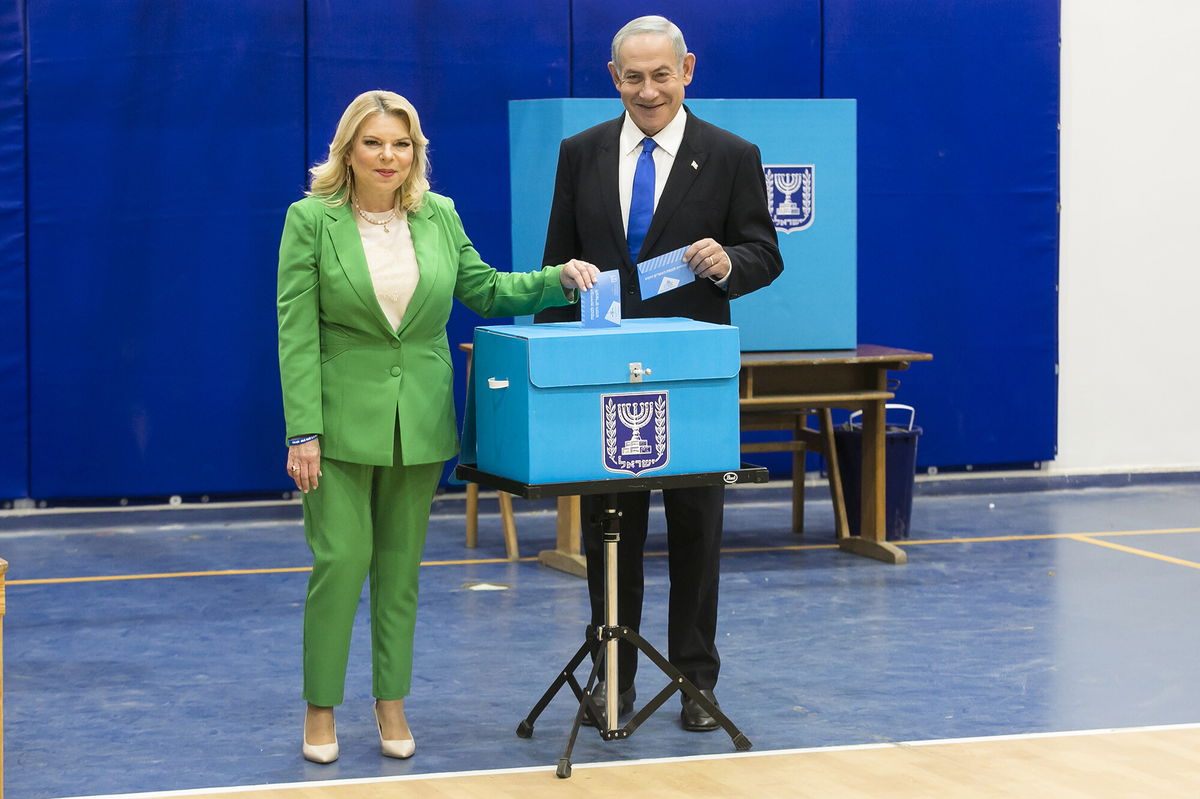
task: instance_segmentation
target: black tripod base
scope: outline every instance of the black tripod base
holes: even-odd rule
[[[596,728],[603,741],[626,739],[677,691],[686,694],[710,714],[727,733],[738,751],[746,751],[752,748],[751,742],[716,705],[705,697],[696,686],[637,633],[626,627],[603,627],[597,629],[596,638],[590,636],[561,671],[516,730],[517,737],[530,738],[537,718],[563,686],[569,684],[579,703],[564,752],[557,765],[556,776],[565,780],[571,776],[571,754],[585,715]],[[617,719],[605,719],[605,709],[592,696],[605,659],[605,642],[614,639],[627,641],[647,656],[669,679],[668,684],[634,715],[624,727],[616,727]],[[585,687],[581,687],[573,674],[588,655],[593,656],[594,662]]]

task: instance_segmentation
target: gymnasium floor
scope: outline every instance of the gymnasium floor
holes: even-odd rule
[[[423,569],[414,684],[408,712],[419,750],[408,762],[381,758],[370,707],[365,604],[360,614],[344,705],[337,719],[343,757],[330,767],[307,763],[300,758],[299,631],[308,559],[296,505],[76,512],[0,513],[0,555],[11,563],[4,623],[5,788],[9,797],[35,799],[553,766],[561,752],[573,707],[563,693],[539,719],[531,740],[516,738],[514,728],[577,646],[587,615],[584,583],[531,561],[505,562],[497,516],[483,516],[479,549],[464,547],[461,497],[438,500]],[[723,708],[754,744],[753,758],[701,762],[766,763],[775,750],[856,747],[865,752],[900,751],[877,744],[1200,723],[1200,628],[1195,619],[1200,593],[1200,482],[1186,479],[1166,483],[1023,493],[918,495],[906,565],[895,567],[836,551],[831,515],[822,491],[810,492],[807,532],[801,539],[787,532],[791,511],[781,484],[730,491],[723,563],[720,640],[724,664],[718,692]],[[674,699],[626,741],[604,743],[591,731],[575,747],[575,792],[583,788],[591,763],[725,755],[734,751],[725,733],[684,733]],[[645,637],[665,645],[666,558],[648,558]],[[522,555],[553,546],[554,515],[548,506],[516,502]],[[1154,796],[1195,795],[1197,760],[1189,773],[1156,773]],[[774,795],[738,777],[708,795]],[[642,699],[662,685],[644,662],[637,684]],[[436,795],[502,795],[493,789]],[[652,533],[650,550],[664,547],[662,532]],[[550,788],[567,785],[537,770]]]

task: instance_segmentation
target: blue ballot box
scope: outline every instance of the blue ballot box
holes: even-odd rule
[[[677,318],[625,320],[620,327],[584,329],[579,322],[476,327],[468,414],[473,413],[474,431],[468,422],[463,438],[464,460],[474,454],[479,470],[527,483],[583,481],[653,474],[679,474],[736,469],[740,466],[738,390],[740,352],[738,328]]]

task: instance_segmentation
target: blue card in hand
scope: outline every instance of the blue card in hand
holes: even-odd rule
[[[683,257],[687,248],[686,246],[637,264],[640,291],[643,299],[653,297],[694,281],[696,276],[689,267]]]
[[[602,271],[591,289],[585,292],[581,292],[580,305],[582,325],[586,328],[621,326],[620,276],[618,270]]]

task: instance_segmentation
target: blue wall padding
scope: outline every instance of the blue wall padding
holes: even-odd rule
[[[24,32],[21,11],[23,3],[7,2],[0,6],[0,498],[28,497],[28,469],[29,447],[28,433],[25,236]]]
[[[303,180],[303,2],[216,0],[200,4],[114,0],[101,4],[46,0],[29,4],[29,98],[32,494],[39,498],[251,491],[286,485],[275,346],[275,272],[282,210],[297,196]]]
[[[359,91],[385,86],[411,97],[431,138],[434,188],[453,197],[480,252],[499,268],[510,269],[510,203],[507,102],[514,99],[615,96],[605,65],[616,28],[639,13],[664,13],[680,23],[699,61],[689,97],[858,98],[859,119],[859,340],[929,350],[938,359],[902,375],[901,398],[919,407],[921,463],[942,465],[1023,462],[1052,458],[1056,433],[1058,3],[1035,0],[980,3],[973,0],[825,0],[663,3],[451,0],[210,0],[204,4],[43,0],[0,8],[0,498],[102,497],[285,490],[274,311],[276,252],[285,209],[304,189],[307,167],[323,154],[343,107]],[[450,341],[468,341],[477,317],[462,308],[451,318]],[[456,353],[462,397],[463,358]]]
[[[474,243],[490,264],[508,270],[510,254],[507,103],[509,99],[563,96],[567,92],[568,8],[561,0],[524,0],[518,3],[496,3],[485,0],[329,0],[309,5],[309,162],[324,159],[338,119],[350,100],[362,91],[381,88],[401,93],[415,105],[430,143],[433,189],[452,197]],[[452,340],[471,341],[469,331]]]
[[[981,3],[974,0],[930,0],[915,4],[872,0],[827,0],[825,7],[825,96],[859,98],[859,341],[932,351],[937,359],[902,374],[901,400],[918,408],[917,422],[926,428],[919,447],[920,463],[948,465],[1031,462],[1053,458],[1056,440],[1057,245],[1059,4],[1037,0]]]
[[[737,2],[696,2],[692,0],[665,0],[651,4],[640,0],[613,0],[609,2],[573,2],[572,97],[615,97],[615,90],[606,65],[611,59],[611,40],[619,28],[635,17],[651,14],[663,15],[681,27],[688,49],[697,55],[694,82],[685,90],[690,98],[776,98],[795,99],[820,98],[820,0],[741,0]]]
[[[505,271],[511,270],[511,252],[507,104],[509,100],[566,96],[568,89],[569,7],[560,0],[526,0],[500,4],[487,0],[330,0],[309,5],[309,161],[324,159],[338,119],[350,100],[362,91],[383,87],[408,97],[420,114],[423,131],[429,139],[433,189],[453,198],[468,235],[487,263]],[[447,329],[457,374],[455,396],[466,397],[465,358],[456,345],[471,341],[473,328],[482,323],[478,316],[456,303]],[[520,272],[537,266],[523,263]]]

